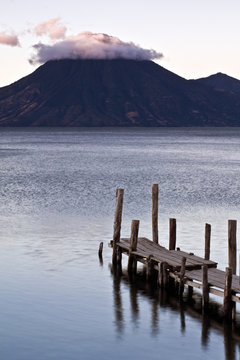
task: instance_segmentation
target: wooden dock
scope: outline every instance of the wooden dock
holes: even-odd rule
[[[170,286],[177,286],[180,299],[182,298],[185,286],[188,286],[190,294],[194,288],[202,289],[202,308],[204,313],[208,310],[209,296],[210,293],[224,298],[223,305],[223,315],[228,320],[234,320],[236,314],[235,307],[235,303],[240,301],[240,278],[236,274],[236,220],[228,220],[228,244],[229,266],[225,272],[216,268],[218,264],[210,259],[210,248],[211,226],[208,224],[205,225],[205,254],[204,258],[182,251],[176,247],[176,219],[169,219],[169,249],[165,248],[158,243],[158,185],[154,184],[152,188],[152,228],[153,241],[143,237],[138,236],[140,220],[132,220],[131,230],[131,234],[130,238],[120,238],[121,227],[124,189],[117,189],[116,194],[116,206],[115,211],[113,239],[110,244],[113,249],[113,254],[112,258],[113,266],[121,268],[122,254],[128,255],[128,264],[127,269],[130,276],[136,274],[137,266],[138,262],[145,264],[146,268],[146,277],[147,281],[157,280],[157,285],[166,289]]]

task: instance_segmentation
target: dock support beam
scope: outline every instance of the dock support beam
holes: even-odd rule
[[[174,218],[170,218],[169,221],[169,250],[175,250],[176,246],[176,219]]]
[[[207,223],[205,225],[205,260],[209,260],[210,258],[210,248],[211,232],[211,225]]]
[[[207,313],[206,312],[208,308],[209,300],[209,293],[208,276],[208,267],[207,265],[203,265],[202,268],[202,307],[203,313]]]
[[[235,274],[236,274],[236,265],[237,261],[236,256],[236,252],[237,248],[236,243],[236,235],[237,221],[235,220],[228,220],[228,253],[229,267],[232,268],[232,273]]]
[[[124,189],[117,189],[116,192],[116,203],[114,219],[113,239],[113,247],[112,262],[114,266],[117,262],[117,244],[120,240],[121,227],[122,219],[123,198],[124,194]]]
[[[132,220],[131,226],[131,230],[130,245],[129,250],[128,269],[128,273],[136,273],[137,261],[133,255],[131,254],[132,252],[137,250],[138,234],[139,229],[139,225],[140,221],[138,220]]]
[[[152,238],[153,242],[157,243],[158,245],[158,184],[153,184],[152,187]]]
[[[183,257],[182,260],[180,273],[179,290],[179,296],[181,300],[183,295],[184,289],[184,283],[185,269],[186,261],[186,257]]]
[[[166,262],[162,262],[158,264],[158,271],[159,269],[158,278],[158,283],[160,287],[166,289],[168,285],[168,271],[167,273],[168,264]]]
[[[231,320],[232,316],[232,275],[232,268],[226,268],[225,281],[224,297],[223,312],[224,316],[227,320]]]
[[[236,275],[237,259],[237,242],[236,238],[237,226],[237,221],[235,220],[228,220],[228,251],[229,267],[232,268],[232,274]],[[235,320],[236,316],[236,303],[233,303],[232,306],[232,319]]]
[[[153,279],[155,269],[154,271],[154,263],[152,259],[153,257],[153,255],[149,255],[147,259],[147,280],[150,281]]]

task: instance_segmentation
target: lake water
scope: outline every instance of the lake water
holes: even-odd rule
[[[110,268],[111,250],[107,245],[112,236],[113,217],[115,202],[115,189],[122,186],[125,190],[122,235],[129,236],[131,219],[140,219],[140,235],[151,238],[151,183],[159,183],[159,237],[161,245],[168,246],[168,217],[177,217],[177,246],[203,256],[205,222],[212,224],[211,258],[219,262],[219,268],[224,269],[227,265],[227,219],[239,219],[240,194],[240,128],[212,128],[108,129],[0,129],[1,184],[0,189],[0,304],[1,313],[0,342],[0,358],[10,360],[137,359],[219,359],[239,360],[240,348],[239,335],[212,319],[204,318],[189,305],[180,306],[178,300],[152,290],[141,283],[130,284],[127,278],[113,275]],[[100,241],[104,241],[103,264],[98,261],[97,252]]]

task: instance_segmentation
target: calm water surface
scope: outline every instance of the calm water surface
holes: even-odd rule
[[[190,307],[180,307],[178,301],[163,294],[156,294],[140,282],[131,285],[125,277],[113,276],[109,267],[112,251],[106,246],[111,238],[116,187],[124,187],[125,191],[122,234],[128,236],[132,218],[140,219],[140,235],[151,238],[151,183],[159,183],[160,214],[159,221],[159,241],[166,247],[168,243],[168,217],[177,217],[177,245],[202,256],[203,252],[205,222],[212,223],[212,244],[211,257],[218,262],[221,269],[227,267],[227,219],[239,219],[240,129],[171,129],[0,129],[1,184],[0,189],[0,294],[1,323],[0,332],[0,358],[10,360],[129,359],[171,359],[176,357],[180,359],[239,359],[240,339],[236,333],[212,320],[204,319]],[[97,251],[100,240],[104,242],[103,265],[98,262]]]

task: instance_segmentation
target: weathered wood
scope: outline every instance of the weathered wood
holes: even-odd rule
[[[100,242],[99,246],[98,255],[100,257],[102,257],[103,247],[103,242]]]
[[[163,287],[165,290],[168,286],[168,279],[169,281],[168,272],[168,264],[165,262],[163,262]]]
[[[153,242],[158,244],[158,184],[153,184],[152,187],[152,238]]]
[[[122,263],[122,250],[118,245],[117,248],[117,263],[120,267]]]
[[[193,295],[193,287],[192,286],[188,286],[188,300],[191,300]]]
[[[136,266],[137,262],[135,257],[136,256],[132,255],[132,252],[137,250],[138,234],[139,229],[139,225],[140,221],[138,220],[132,220],[131,227],[131,233],[129,249],[128,269],[129,274],[130,273],[132,273],[136,272]]]
[[[163,286],[163,263],[161,262],[159,263],[158,264],[158,277],[157,282],[160,288],[161,287]]]
[[[154,256],[150,254],[147,259],[147,273],[146,271],[147,280],[150,281],[153,279],[154,273],[155,269],[154,271],[154,263],[152,259],[153,257]]]
[[[184,283],[185,269],[186,261],[186,257],[182,257],[181,269],[180,273],[179,290],[179,294],[180,298],[182,297],[184,290]]]
[[[185,285],[192,286],[193,288],[202,289],[202,284],[196,282],[188,279],[185,280]],[[211,293],[213,294],[221,297],[224,298],[224,292],[218,289],[209,287],[209,293]],[[177,281],[179,282],[179,275],[175,274],[176,273],[169,272],[169,276],[173,278]],[[232,301],[240,303],[240,299],[238,296],[232,295],[231,300],[232,298]]]
[[[235,220],[228,220],[228,253],[229,267],[232,268],[232,273],[235,274],[236,274],[236,264],[237,262],[236,257],[237,251],[236,253],[237,248],[236,243],[236,237],[237,221]]]
[[[223,313],[225,318],[229,320],[231,319],[232,315],[232,268],[228,267],[230,268],[226,268],[225,284],[224,295]]]
[[[113,239],[113,248],[112,261],[113,265],[116,264],[117,260],[117,245],[116,245],[120,240],[121,227],[122,219],[123,198],[124,194],[124,189],[117,189],[116,192],[116,203],[114,219]]]
[[[168,268],[168,264],[166,262],[162,262],[158,264],[158,284],[160,288],[164,288],[166,289],[168,285]]]
[[[211,225],[207,223],[205,225],[205,259],[208,260],[210,259],[210,247],[211,231]]]
[[[169,250],[175,250],[176,246],[176,219],[174,218],[170,218],[169,221]]]
[[[209,293],[208,276],[208,269],[207,265],[203,265],[202,268],[202,309],[204,313],[207,311],[209,302]]]
[[[153,261],[160,262],[166,262],[177,271],[180,270],[182,257],[186,257],[187,261],[186,262],[186,269],[201,269],[202,264],[206,264],[210,267],[216,267],[217,263],[209,260],[206,260],[197,256],[188,254],[188,253],[181,251],[170,251],[165,248],[160,246],[145,238],[138,238],[138,250],[136,255],[142,256],[147,258],[151,253],[154,257]],[[117,245],[125,249],[129,249],[129,239],[124,238]]]

